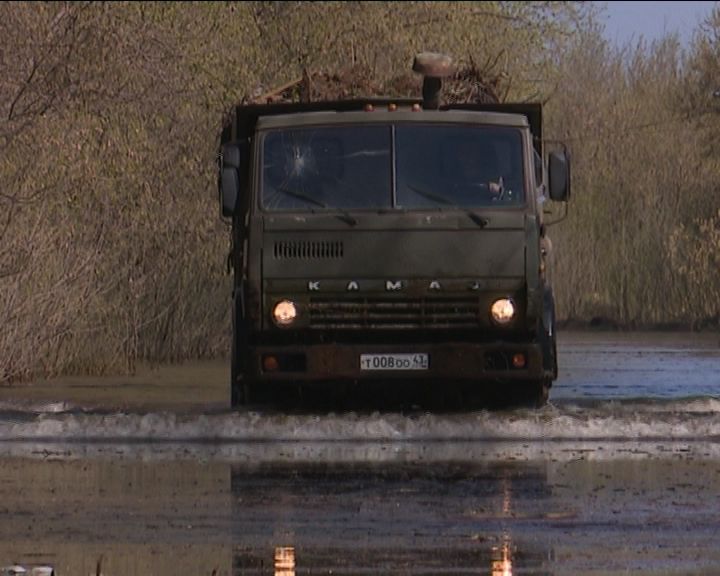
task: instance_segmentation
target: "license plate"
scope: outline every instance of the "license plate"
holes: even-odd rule
[[[424,353],[416,353],[412,354],[360,354],[360,366],[361,370],[428,370],[429,364],[429,355]]]

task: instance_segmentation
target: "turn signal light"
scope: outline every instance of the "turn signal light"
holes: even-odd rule
[[[263,357],[263,368],[265,372],[274,372],[278,370],[279,366],[278,360],[275,356],[269,355]]]
[[[512,363],[514,368],[524,368],[526,364],[526,358],[524,354],[522,353],[517,353],[512,356]]]

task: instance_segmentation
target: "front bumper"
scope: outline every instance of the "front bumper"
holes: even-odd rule
[[[251,348],[247,359],[248,375],[255,380],[273,382],[308,382],[340,380],[369,381],[378,381],[394,379],[477,381],[489,382],[535,380],[549,376],[543,368],[543,357],[540,345],[535,343],[450,343],[437,344],[403,344],[381,345],[351,344],[322,344],[307,346],[262,346]],[[361,370],[360,354],[427,354],[429,360],[427,370]],[[526,364],[520,368],[513,366],[512,357],[516,354],[524,354]],[[267,358],[274,358],[277,362],[268,362]]]

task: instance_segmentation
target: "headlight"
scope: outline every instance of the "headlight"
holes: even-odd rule
[[[514,304],[511,299],[503,298],[495,301],[491,307],[491,315],[493,320],[500,325],[505,325],[512,321],[516,312]]]
[[[288,326],[294,322],[297,316],[297,309],[294,303],[288,300],[282,300],[275,305],[272,312],[272,316],[275,323],[279,326],[284,327]]]

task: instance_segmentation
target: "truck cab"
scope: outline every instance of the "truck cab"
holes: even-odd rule
[[[219,189],[222,214],[232,222],[231,264],[233,269],[231,402],[234,407],[249,402],[260,389],[286,384],[309,386],[321,383],[420,381],[440,386],[449,381],[480,387],[498,386],[509,398],[542,406],[557,375],[555,319],[543,209],[546,198],[565,203],[570,193],[569,166],[563,153],[549,154],[546,170],[543,164],[541,106],[533,104],[470,104],[429,107],[424,99],[369,99],[326,102],[238,106],[222,137]]]

